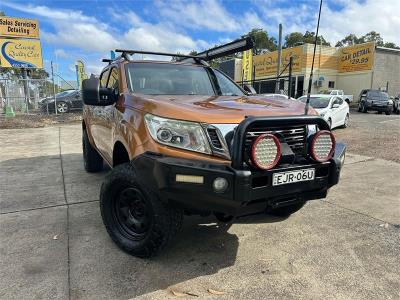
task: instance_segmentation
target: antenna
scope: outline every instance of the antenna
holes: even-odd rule
[[[320,19],[322,6],[323,0],[320,0],[320,4],[318,18],[317,26],[314,44],[313,56],[311,70],[310,74],[308,87],[306,104],[305,107],[305,115],[307,115],[308,114],[310,98],[312,84],[313,76],[313,71],[315,58],[317,42],[318,35],[319,29]]]

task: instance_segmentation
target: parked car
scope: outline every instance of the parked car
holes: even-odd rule
[[[334,96],[323,94],[310,95],[310,106],[314,108],[319,114],[322,117],[327,121],[331,129],[341,126],[345,128],[348,127],[350,118],[349,110],[349,106],[347,102],[343,100],[340,96]],[[304,103],[306,102],[307,96],[301,96],[298,100]]]
[[[279,100],[286,100],[290,98],[286,95],[282,94],[267,93],[265,94],[258,94],[262,96],[266,96],[270,99]]]
[[[215,215],[218,220],[225,222],[236,216],[259,212],[267,212],[285,217],[299,210],[308,200],[325,198],[329,188],[337,184],[345,155],[345,146],[336,141],[326,122],[311,108],[308,115],[304,115],[304,104],[297,101],[279,101],[260,96],[249,96],[234,82],[218,70],[210,67],[201,58],[186,57],[185,61],[168,62],[132,60],[128,55],[137,51],[119,50],[121,57],[110,61],[101,73],[101,77],[83,80],[83,97],[84,103],[82,127],[84,168],[90,173],[102,170],[104,161],[113,168],[105,178],[100,194],[100,209],[104,224],[113,241],[123,250],[132,255],[146,257],[154,255],[166,245],[181,227],[183,214]],[[219,53],[213,48],[206,53]]]
[[[324,91],[320,94],[324,94],[334,96],[339,96],[343,99],[349,104],[352,102],[353,102],[353,95],[346,95],[343,90],[327,90],[325,91]]]
[[[77,90],[68,90],[59,93],[55,95],[57,109],[57,113],[65,113],[69,112],[73,110],[82,110],[83,104],[82,100],[81,91]],[[39,102],[42,111],[45,112],[49,111],[50,112],[55,112],[54,97],[51,96],[44,99]]]
[[[369,111],[376,111],[379,113],[385,112],[386,115],[390,115],[393,110],[393,102],[387,93],[379,90],[366,89],[361,91],[359,99],[358,111],[366,113]]]

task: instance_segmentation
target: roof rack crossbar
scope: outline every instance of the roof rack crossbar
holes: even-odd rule
[[[153,55],[168,56],[184,58],[201,59],[203,58],[199,57],[191,55],[186,55],[174,53],[156,52],[148,51],[136,50],[132,50],[116,49],[115,52],[130,54],[146,54]]]

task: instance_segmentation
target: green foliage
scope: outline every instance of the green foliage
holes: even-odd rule
[[[307,31],[303,34],[299,32],[294,32],[289,34],[285,36],[285,41],[284,48],[288,48],[293,47],[307,43],[309,43],[313,44],[315,41],[315,32],[314,32]],[[319,35],[317,39],[317,44],[321,44],[327,46],[331,46],[329,42],[327,42],[323,36]]]
[[[241,36],[243,37],[249,36],[253,39],[254,43],[253,54],[257,55],[261,54],[265,52],[273,51],[277,50],[277,40],[273,37],[268,36],[268,32],[262,29],[258,28],[254,28],[249,32],[245,35]]]
[[[360,37],[358,37],[354,34],[350,34],[348,35],[343,39],[337,42],[335,46],[338,47],[342,47],[369,42],[375,42],[377,46],[381,46],[385,47],[390,48],[400,49],[400,47],[395,44],[396,43],[390,42],[384,42],[384,41],[380,34],[374,31],[372,31]]]

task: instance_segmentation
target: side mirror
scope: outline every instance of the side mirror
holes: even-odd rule
[[[114,104],[116,102],[117,98],[112,89],[108,88],[100,87],[100,80],[95,77],[83,80],[82,85],[82,97],[84,104],[88,105],[101,106],[105,106]]]
[[[255,95],[257,94],[254,88],[252,88],[254,87],[248,84],[245,84],[243,87],[243,88],[247,95]]]
[[[336,103],[335,102],[332,106],[333,109],[338,108],[339,108],[340,105]]]

